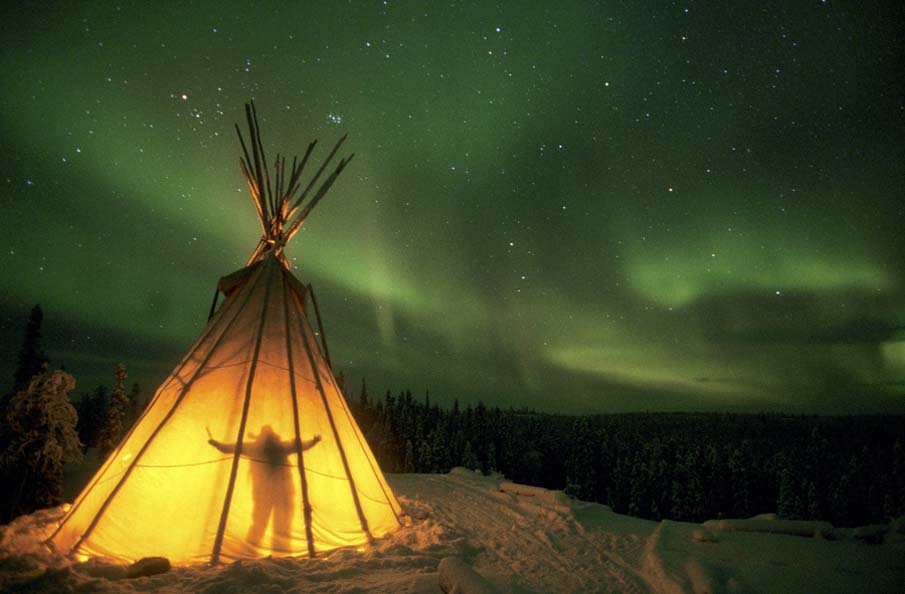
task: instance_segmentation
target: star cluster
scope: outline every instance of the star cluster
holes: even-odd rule
[[[902,410],[905,396],[905,171],[903,164],[905,105],[900,67],[902,7],[821,1],[716,6],[697,2],[591,3],[400,3],[389,1],[320,6],[202,2],[166,10],[141,3],[3,9],[0,130],[5,166],[0,185],[2,368],[11,370],[27,310],[38,301],[44,306],[47,354],[74,372],[83,389],[104,381],[120,359],[148,390],[164,378],[203,326],[216,278],[241,267],[258,239],[254,210],[241,177],[233,123],[242,121],[242,102],[255,99],[268,151],[299,154],[313,137],[328,145],[345,132],[354,161],[287,250],[297,275],[316,286],[337,367],[378,387],[430,389],[432,397],[566,412],[697,409],[835,411]]]

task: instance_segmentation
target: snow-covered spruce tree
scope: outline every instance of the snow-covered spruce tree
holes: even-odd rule
[[[414,447],[411,439],[406,440],[405,449],[405,456],[403,466],[403,472],[407,473],[411,473],[415,472],[414,455]]]
[[[8,446],[0,455],[0,472],[3,478],[1,522],[34,510],[60,504],[62,492],[62,472],[64,463],[81,461],[81,445],[76,430],[77,414],[68,396],[75,386],[75,379],[63,370],[36,375],[26,389],[18,392],[10,401],[4,420],[8,427],[10,438]]]
[[[461,465],[470,470],[476,470],[479,466],[479,462],[472,446],[471,441],[466,441],[461,461]]]
[[[593,501],[597,490],[597,465],[594,458],[597,447],[596,439],[591,428],[588,417],[582,416],[574,421],[572,428],[572,444],[565,462],[566,485],[565,492],[571,496],[588,501]]]
[[[449,457],[449,448],[447,432],[445,423],[439,425],[430,435],[432,456],[434,467],[434,471],[443,473],[448,472],[450,466]]]
[[[782,471],[780,480],[779,491],[777,502],[777,512],[780,517],[784,519],[801,519],[803,515],[803,505],[800,497],[797,491],[798,483],[790,469],[786,468]]]
[[[727,462],[727,470],[729,474],[729,487],[731,491],[730,506],[728,513],[729,517],[739,518],[753,515],[752,494],[754,488],[750,480],[751,460],[755,457],[751,451],[751,441],[743,440],[739,447],[733,448]]]
[[[110,401],[105,420],[98,439],[97,448],[97,458],[102,461],[106,459],[119,443],[123,435],[126,414],[129,409],[129,401],[125,391],[125,380],[127,376],[125,368],[122,364],[117,364],[115,371],[116,382],[110,397]]]
[[[675,463],[671,488],[672,500],[672,508],[669,517],[678,520],[698,522],[704,520],[704,490],[700,476],[701,469],[703,464],[699,448],[691,445],[686,451],[677,453]]]
[[[496,452],[496,448],[495,443],[491,442],[488,447],[487,454],[487,464],[486,464],[488,473],[498,472],[498,465]]]
[[[433,458],[430,441],[423,439],[418,447],[418,454],[416,467],[418,472],[425,473],[433,472]]]

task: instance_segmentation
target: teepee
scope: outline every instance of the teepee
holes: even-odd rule
[[[220,280],[208,324],[187,354],[156,393],[147,410],[86,486],[48,541],[54,550],[82,558],[94,556],[129,562],[147,556],[163,556],[178,564],[275,556],[312,555],[340,547],[361,546],[397,528],[401,511],[334,379],[313,292],[290,273],[283,249],[352,158],[343,159],[318,187],[317,183],[346,137],[341,138],[301,193],[301,175],[317,141],[310,144],[300,162],[294,158],[287,177],[285,157],[277,156],[272,170],[268,168],[253,103],[246,106],[251,155],[237,125],[243,155],[240,162],[261,223],[262,237],[245,268]],[[319,332],[315,333],[308,318],[313,309]],[[221,292],[225,297],[218,309],[214,307]]]

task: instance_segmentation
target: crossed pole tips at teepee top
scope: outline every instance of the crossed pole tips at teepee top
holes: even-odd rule
[[[312,210],[325,195],[343,170],[353,158],[354,154],[341,159],[333,172],[323,181],[315,192],[311,195],[312,190],[346,138],[345,134],[339,139],[316,173],[300,193],[302,172],[317,143],[317,139],[311,142],[300,162],[294,155],[287,179],[286,172],[287,158],[278,153],[271,172],[265,155],[254,101],[244,104],[252,151],[250,155],[244,138],[238,124],[235,125],[243,153],[240,164],[259,217],[262,229],[262,238],[246,265],[254,263],[270,250],[284,265],[289,266],[282,250],[299,229]]]

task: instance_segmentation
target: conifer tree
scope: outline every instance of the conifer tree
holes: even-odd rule
[[[345,397],[347,396],[346,391],[344,370],[341,369],[338,373],[334,375],[335,380],[341,394]]]
[[[592,501],[597,487],[597,477],[595,459],[596,443],[587,417],[583,416],[575,420],[572,429],[572,442],[566,462],[566,493],[579,499]]]
[[[87,448],[96,446],[107,415],[107,410],[110,403],[110,394],[108,388],[104,386],[97,386],[93,391],[82,395],[77,405],[78,418],[77,429],[81,440]]]
[[[27,322],[22,345],[18,355],[12,392],[14,394],[28,387],[32,378],[42,372],[44,365],[48,362],[41,347],[41,327],[43,320],[43,312],[39,304],[32,308]]]
[[[62,472],[64,464],[81,460],[81,446],[76,429],[77,414],[69,399],[69,394],[75,387],[75,379],[63,370],[35,376],[26,389],[19,392],[10,400],[4,421],[8,426],[10,439],[7,447],[0,455],[0,475],[3,479],[4,488],[0,490],[2,505],[0,512],[0,523],[5,523],[15,516],[60,503],[62,492]]]
[[[795,490],[797,486],[792,473],[787,467],[781,474],[779,493],[777,501],[777,511],[779,516],[784,519],[800,519],[802,516],[802,508],[801,499]]]
[[[698,451],[694,448],[683,451],[677,452],[671,486],[672,509],[669,518],[693,521],[701,521],[704,510],[704,493],[699,474],[703,465],[698,457]]]
[[[891,463],[892,467],[889,473],[892,487],[892,491],[886,501],[884,501],[884,512],[887,517],[897,518],[905,512],[905,448],[900,438],[897,438],[894,443]]]
[[[488,473],[492,473],[498,471],[498,465],[497,461],[496,448],[495,444],[491,442],[488,447],[487,452],[487,463],[486,465]]]
[[[433,460],[431,446],[429,440],[422,440],[418,449],[418,461],[417,468],[418,472],[433,472]]]
[[[478,468],[479,464],[476,454],[475,454],[470,441],[466,441],[462,457],[461,465],[471,470],[474,470]]]
[[[412,441],[408,439],[405,444],[405,456],[403,466],[403,472],[408,473],[415,472],[414,457],[414,447]]]
[[[362,377],[362,383],[361,390],[359,396],[359,402],[361,406],[362,410],[366,410],[369,406],[369,396],[366,383],[366,379]]]
[[[847,473],[843,470],[833,481],[831,490],[828,497],[828,503],[831,515],[829,519],[836,521],[841,518],[845,518],[846,514],[849,509],[849,495],[851,488],[851,482]],[[892,518],[896,516],[889,514]]]
[[[816,520],[822,518],[815,482],[809,479],[803,484],[803,491],[802,504],[804,515],[804,519],[809,519]]]
[[[749,483],[748,473],[750,469],[750,456],[740,448],[734,448],[729,457],[727,465],[729,477],[731,496],[728,511],[732,517],[745,517],[752,514],[751,493],[752,487]],[[747,443],[743,442],[742,447],[751,447]]]
[[[122,364],[117,364],[115,371],[115,386],[110,397],[110,402],[102,429],[98,438],[97,449],[97,458],[102,461],[117,447],[123,435],[126,414],[129,409],[129,401],[126,395],[124,383],[127,376],[125,368]]]
[[[444,426],[440,425],[430,434],[432,455],[435,469],[439,472],[448,472],[450,464],[449,461],[449,448],[447,436],[447,432]]]
[[[377,417],[377,413],[371,404],[368,392],[365,378],[362,378],[361,388],[357,402],[348,399],[352,406],[353,410],[357,410],[357,420],[359,425],[364,431],[368,431],[376,421]]]
[[[127,423],[130,429],[142,414],[147,405],[147,402],[142,402],[141,392],[139,384],[136,382],[133,384],[128,397],[129,403],[129,410]]]

